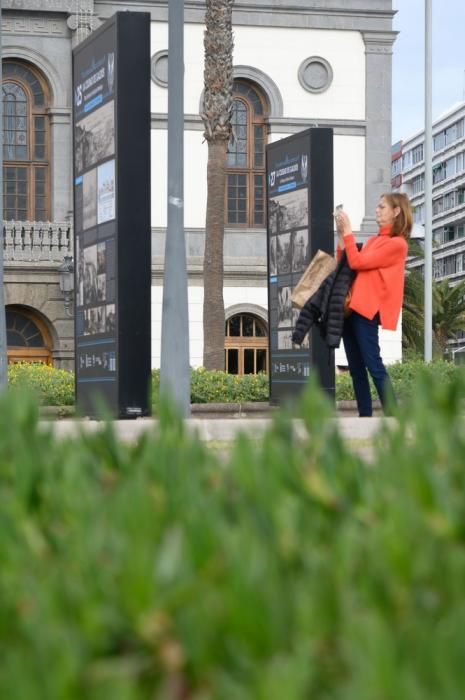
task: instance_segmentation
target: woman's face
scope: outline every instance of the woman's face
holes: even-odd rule
[[[386,197],[381,197],[375,211],[376,222],[380,227],[392,225],[396,217],[400,211],[400,207],[392,207],[385,198]]]

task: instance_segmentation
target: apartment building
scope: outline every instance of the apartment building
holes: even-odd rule
[[[436,280],[450,279],[451,285],[465,279],[465,102],[460,102],[433,123],[433,221],[433,275]],[[392,174],[391,185],[393,189],[403,191],[410,197],[414,210],[415,223],[425,225],[425,176],[424,145],[425,141],[424,130],[392,146]],[[410,259],[409,266],[418,269],[423,269],[423,259],[418,257]],[[465,344],[464,334],[460,334],[456,342],[451,345],[456,348]]]

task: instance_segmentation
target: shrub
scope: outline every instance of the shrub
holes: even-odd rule
[[[269,377],[265,374],[239,376],[220,371],[208,371],[203,368],[191,369],[191,403],[217,403],[256,401],[267,401],[269,394]],[[152,370],[152,403],[157,406],[159,398],[160,370]]]
[[[446,382],[453,381],[460,371],[460,368],[453,363],[441,360],[435,361],[426,365],[423,360],[418,359],[405,362],[395,363],[387,367],[393,386],[396,396],[402,400],[412,395],[415,391],[419,375],[425,371],[435,378],[440,382]],[[336,398],[339,400],[353,400],[354,396],[352,384],[349,373],[336,375]],[[377,398],[376,390],[370,378],[371,393],[374,398]]]
[[[40,404],[56,406],[63,405],[73,405],[75,400],[74,373],[65,370],[57,369],[48,365],[36,363],[18,363],[8,365],[8,382],[9,386],[29,390],[35,394]]]
[[[162,406],[159,429],[134,444],[120,444],[109,427],[77,439],[57,440],[37,425],[37,408],[10,392],[0,399],[0,550],[3,556],[0,571],[0,697],[27,700],[175,700],[182,697],[197,700],[305,700],[394,698],[400,700],[461,697],[465,686],[463,581],[465,576],[465,544],[463,511],[465,434],[460,406],[465,390],[463,374],[454,382],[444,382],[423,371],[416,380],[416,391],[400,414],[398,426],[383,432],[375,444],[374,469],[348,451],[329,417],[332,411],[315,387],[310,386],[299,409],[310,438],[297,440],[288,417],[281,412],[262,441],[239,438],[222,464]]]

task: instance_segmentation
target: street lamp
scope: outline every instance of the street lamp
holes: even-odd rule
[[[165,243],[160,374],[160,390],[162,394],[170,395],[181,416],[188,417],[190,410],[189,329],[188,314],[188,286],[184,224],[184,60],[184,0],[169,0],[168,7],[169,36],[168,49],[168,186],[167,229]]]
[[[73,317],[72,306],[74,287],[74,262],[72,256],[66,255],[62,264],[58,268],[60,289],[64,297],[64,307],[66,315],[70,317]]]
[[[432,0],[424,0],[425,10],[425,133],[424,150],[425,172],[424,186],[425,206],[424,270],[424,317],[425,323],[424,346],[424,360],[429,363],[432,359],[432,288],[433,272],[432,249],[432,4]]]

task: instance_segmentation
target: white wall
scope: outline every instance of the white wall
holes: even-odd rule
[[[202,142],[202,131],[184,131],[184,211],[186,228],[203,228],[205,224],[207,179],[207,144]],[[154,129],[151,135],[152,150],[151,183],[151,218],[153,227],[166,227],[167,223],[167,131]]]
[[[253,66],[267,74],[279,87],[284,101],[284,116],[304,118],[355,119],[365,119],[365,47],[361,34],[356,31],[333,31],[325,30],[235,26],[234,31],[234,64]],[[185,113],[198,114],[200,98],[203,90],[203,37],[204,25],[186,24],[184,34],[185,74]],[[316,55],[323,57],[331,64],[333,71],[333,82],[329,89],[321,94],[313,94],[303,89],[298,80],[298,70],[301,63],[307,58]],[[153,21],[151,29],[151,54],[168,49],[168,33],[166,24]],[[167,90],[152,84],[152,112],[167,112]]]
[[[189,344],[190,364],[194,367],[202,366],[203,362],[203,286],[189,286],[188,291],[189,315]],[[253,304],[267,310],[267,287],[242,287],[224,287],[224,298],[225,310],[232,306],[239,304]],[[160,367],[162,306],[163,298],[163,291],[161,286],[152,286],[152,367]]]

